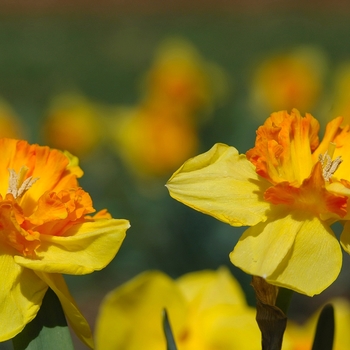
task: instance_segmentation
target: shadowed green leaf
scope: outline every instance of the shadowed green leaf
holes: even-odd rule
[[[163,327],[166,340],[167,344],[167,350],[177,350],[175,341],[171,328],[166,310],[164,308],[163,315]]]
[[[293,291],[289,289],[285,288],[279,287],[278,293],[275,305],[280,308],[283,312],[283,313],[287,315],[287,312],[293,295]]]
[[[332,350],[333,346],[334,334],[335,329],[334,312],[334,307],[330,304],[326,304],[322,310],[318,320],[315,336],[312,348],[312,350]]]
[[[53,350],[62,349],[69,350],[74,349],[64,313],[58,298],[54,292],[50,289],[48,289],[42,303],[42,305],[37,315],[34,320],[27,324],[23,331],[12,339],[14,350]]]

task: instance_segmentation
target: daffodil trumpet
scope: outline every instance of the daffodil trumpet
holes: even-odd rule
[[[239,154],[238,150],[224,144],[216,144],[207,152],[188,160],[168,181],[167,186],[172,197],[196,210],[212,216],[233,226],[250,226],[243,234],[230,254],[230,261],[247,273],[264,278],[268,283],[311,296],[321,293],[338,277],[342,264],[342,254],[340,244],[331,227],[334,222],[341,221],[345,223],[340,239],[341,245],[346,252],[350,253],[350,214],[348,210],[348,199],[350,195],[350,126],[342,126],[342,117],[338,117],[328,123],[323,140],[318,139],[319,123],[312,115],[307,114],[303,118],[295,108],[290,114],[285,111],[273,113],[257,131],[255,146],[245,154]]]

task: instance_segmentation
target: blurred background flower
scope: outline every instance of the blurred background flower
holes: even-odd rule
[[[183,39],[176,39],[170,38],[161,44],[157,50],[152,66],[144,75],[142,82],[142,94],[141,101],[136,106],[115,108],[111,116],[109,131],[116,154],[120,154],[129,167],[138,177],[151,179],[159,177],[163,180],[187,159],[195,155],[199,147],[199,125],[214,112],[214,107],[222,102],[227,92],[227,82],[222,68],[212,63],[207,63],[191,43]]]
[[[285,110],[289,111],[293,108],[297,108],[302,114],[314,111],[324,89],[324,81],[327,70],[327,62],[325,54],[320,48],[309,46],[300,46],[281,53],[273,54],[258,63],[252,79],[252,102],[258,110],[273,111]]]
[[[223,69],[218,65],[205,60],[191,43],[183,39],[170,38],[160,45],[155,55],[153,64],[150,70],[146,73],[143,86],[143,90],[144,99],[152,104],[155,101],[160,101],[171,108],[179,110],[194,117],[199,112],[207,111],[212,111],[214,105],[221,101],[227,93],[226,87],[227,83],[225,78]]]
[[[199,137],[193,120],[187,111],[179,111],[171,105],[165,104],[155,99],[153,104],[148,104],[133,108],[127,108],[121,109],[114,120],[110,130],[115,152],[119,153],[133,172],[142,177],[155,177],[159,176],[163,177],[170,173],[187,158],[194,156],[198,149]]]
[[[103,117],[98,114],[98,111],[94,104],[84,97],[75,93],[65,93],[67,94],[54,96],[46,113],[43,125],[43,132],[44,142],[50,146],[57,149],[66,150],[79,157],[85,157],[94,150],[102,139],[103,121]]]

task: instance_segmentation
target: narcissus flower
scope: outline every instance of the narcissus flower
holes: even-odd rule
[[[250,226],[241,237],[230,255],[231,262],[249,274],[263,277],[269,283],[288,288],[311,296],[320,293],[337,278],[342,264],[342,254],[339,243],[329,225],[338,220],[348,220],[350,216],[347,212],[347,203],[350,192],[350,126],[341,128],[342,118],[336,118],[328,124],[323,141],[319,143],[319,122],[308,113],[303,118],[296,109],[290,114],[284,111],[273,113],[257,131],[256,145],[245,154],[239,154],[235,148],[222,144],[217,144],[209,151],[189,160],[172,176],[167,185],[172,197],[195,209],[214,217],[233,226]],[[345,251],[350,252],[350,225],[346,222],[340,239]]]
[[[80,157],[86,156],[96,148],[102,138],[102,128],[101,117],[96,107],[88,100],[82,96],[74,94],[68,94],[66,95],[60,95],[54,98],[47,113],[46,118],[44,122],[43,133],[44,138],[50,146],[59,149],[64,149]]]
[[[169,108],[179,108],[189,112],[192,114],[202,110],[211,109],[216,102],[225,96],[227,88],[227,82],[222,68],[204,59],[192,44],[184,40],[176,39],[168,39],[158,48],[153,65],[146,75],[144,98],[147,101],[161,101],[169,106]]]
[[[168,105],[164,105],[160,103],[148,104],[133,108],[123,110],[112,123],[110,128],[112,140],[115,146],[115,150],[120,153],[131,169],[135,170],[138,175],[146,177],[151,176],[162,176],[170,174],[189,157],[193,156],[197,149],[199,141],[196,128],[191,120],[190,116],[182,111],[180,112]]]
[[[77,179],[83,174],[77,163],[77,159],[60,151],[12,139],[0,139],[1,160],[0,161],[0,268],[1,276],[0,299],[0,317],[3,321],[0,330],[0,342],[12,338],[22,330],[36,315],[46,292],[49,286],[57,295],[67,318],[75,332],[89,347],[93,347],[91,332],[88,325],[71,296],[61,274],[83,275],[104,268],[115,256],[124,238],[129,225],[128,221],[113,219],[105,209],[92,216],[94,209],[89,194],[79,187]]]
[[[164,274],[156,271],[145,272],[124,285],[111,292],[102,303],[96,325],[96,344],[98,349],[109,350],[115,349],[134,350],[143,349],[148,350],[161,350],[167,348],[162,327],[162,312],[165,307],[168,313],[173,333],[179,350],[241,349],[252,349],[259,348],[260,340],[260,332],[255,321],[255,310],[247,306],[243,293],[238,283],[224,267],[216,271],[202,271],[187,274],[174,281]]]
[[[265,108],[270,111],[284,109],[289,110],[295,107],[304,112],[309,111],[314,108],[320,96],[323,89],[323,81],[326,70],[326,61],[324,53],[318,49],[313,47],[298,47],[293,50],[268,57],[257,68],[254,74],[252,84],[253,103],[257,103],[257,110],[261,111],[261,108]]]

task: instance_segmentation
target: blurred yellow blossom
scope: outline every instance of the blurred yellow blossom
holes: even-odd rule
[[[177,344],[178,350],[243,349],[251,350],[259,348],[260,342],[260,332],[255,321],[255,310],[247,306],[243,293],[239,285],[226,268],[221,268],[215,272],[207,270],[187,274],[174,281],[161,272],[153,271],[143,273],[110,293],[102,303],[96,325],[96,341],[97,349],[110,350],[114,349],[135,350],[141,349],[150,350],[162,350],[166,348],[166,343],[162,328],[162,310],[166,308],[169,316],[170,322]]]
[[[123,241],[130,222],[123,220],[112,219],[107,211],[103,210],[92,216],[95,211],[89,194],[79,187],[77,178],[82,176],[83,172],[79,167],[77,159],[69,154],[37,145],[31,145],[26,142],[12,139],[0,139],[0,148],[2,156],[0,162],[0,224],[1,228],[0,239],[0,261],[2,280],[0,291],[0,317],[3,321],[0,331],[0,342],[14,337],[36,316],[47,289],[51,288],[59,298],[68,321],[80,339],[92,348],[93,344],[90,328],[70,294],[61,274],[83,275],[104,268],[114,257]]]
[[[98,144],[101,140],[102,136],[102,125],[98,110],[92,103],[82,96],[74,94],[59,95],[53,99],[45,117],[43,131],[45,139],[50,146],[59,149],[65,149],[74,154],[80,157],[88,155]]]
[[[138,107],[120,110],[109,129],[111,133],[116,152],[120,153],[131,169],[136,171],[140,176],[162,176],[167,175],[175,169],[186,159],[194,155],[197,150],[199,141],[196,129],[190,117],[179,111],[164,104],[159,103],[149,104]]]
[[[265,278],[268,283],[288,288],[311,296],[320,293],[337,278],[342,264],[342,254],[339,243],[330,226],[337,220],[348,220],[350,215],[347,211],[347,203],[350,192],[350,127],[340,128],[342,117],[337,118],[328,123],[322,143],[318,138],[319,122],[308,113],[304,118],[296,109],[289,114],[285,111],[274,113],[258,128],[255,146],[245,154],[239,154],[235,148],[222,144],[216,144],[211,150],[187,161],[168,181],[167,186],[172,197],[197,210],[210,215],[233,226],[250,226],[241,237],[230,255],[231,262],[247,273]],[[345,251],[350,252],[350,227],[346,222],[340,239]]]
[[[203,120],[203,112],[209,112],[218,101],[223,98],[227,90],[227,81],[221,68],[213,63],[206,62],[192,45],[185,40],[175,39],[169,39],[160,46],[157,52],[152,66],[143,79],[143,95],[141,100],[137,105],[127,108],[116,108],[110,118],[110,123],[107,127],[114,149],[140,178],[149,179],[171,174],[183,161],[195,154],[199,145],[198,128],[198,123]]]
[[[194,46],[185,40],[177,39],[168,39],[159,47],[152,67],[146,76],[145,85],[145,101],[152,101],[158,100],[172,108],[181,109],[188,113],[196,113],[202,110],[211,109],[214,102],[224,97],[227,89],[227,83],[222,69],[218,66],[204,60]]]
[[[287,329],[286,329],[284,342],[282,350],[311,350],[315,334],[318,318],[321,310],[319,310],[304,324],[300,325],[292,321],[288,322]],[[348,327],[350,323],[350,307],[349,300],[338,298],[329,301],[329,303],[333,305],[334,309],[335,327],[335,332],[333,350],[346,350],[349,348],[350,340],[350,334],[348,330]]]
[[[255,104],[258,111],[261,113],[261,107],[268,111],[275,110],[289,110],[296,108],[304,113],[313,109],[318,101],[323,90],[323,82],[326,69],[326,61],[324,53],[318,49],[310,47],[300,47],[288,52],[275,55],[268,58],[259,64],[254,74],[252,84],[253,104]]]

